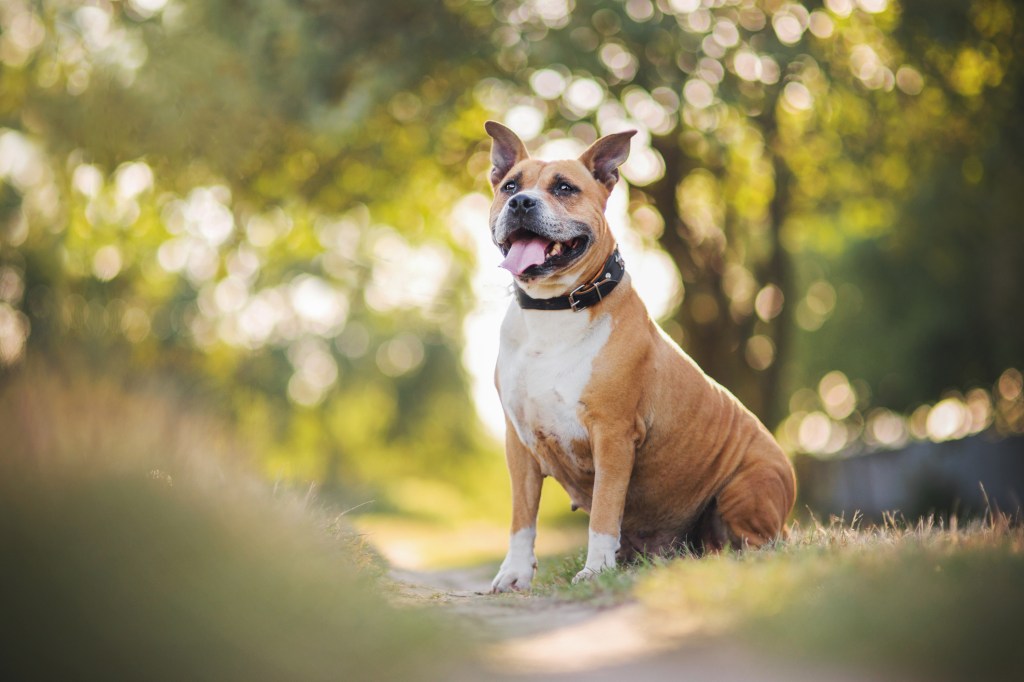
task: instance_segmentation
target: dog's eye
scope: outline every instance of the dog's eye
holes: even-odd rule
[[[502,190],[505,192],[510,194],[515,192],[517,188],[517,183],[514,181],[509,181],[503,185]]]
[[[577,191],[575,187],[568,183],[563,181],[556,184],[554,188],[554,191],[559,194],[571,194]]]

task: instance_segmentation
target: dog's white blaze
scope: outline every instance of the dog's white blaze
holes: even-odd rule
[[[536,433],[540,431],[555,439],[565,456],[572,458],[571,441],[587,439],[587,433],[579,418],[578,409],[582,394],[590,380],[594,359],[606,344],[612,329],[612,318],[607,313],[591,319],[589,312],[522,310],[512,301],[502,327],[497,370],[502,405],[522,443],[530,450],[535,450],[537,443]]]

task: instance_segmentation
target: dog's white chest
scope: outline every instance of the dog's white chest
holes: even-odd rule
[[[503,323],[497,370],[501,401],[506,414],[522,443],[536,453],[538,437],[554,439],[564,454],[571,454],[571,442],[586,438],[587,434],[578,413],[581,397],[590,381],[595,358],[608,341],[612,327],[611,317],[605,313],[592,319],[586,312],[521,310],[513,301]]]

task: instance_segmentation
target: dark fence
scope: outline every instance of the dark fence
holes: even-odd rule
[[[1024,497],[1024,436],[998,439],[986,433],[960,440],[940,443],[916,442],[898,450],[878,451],[842,458],[825,460],[810,456],[799,456],[794,460],[800,489],[797,514],[809,509],[821,518],[843,514],[848,521],[857,510],[869,520],[878,521],[885,512],[901,512],[908,520],[932,513],[945,517],[952,515],[965,518],[981,516],[990,507],[1013,515],[1020,511]]]

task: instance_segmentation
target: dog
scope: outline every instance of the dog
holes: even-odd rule
[[[551,476],[566,490],[574,506],[590,514],[587,558],[572,582],[584,581],[638,553],[668,553],[685,545],[703,551],[761,546],[785,534],[784,521],[795,503],[796,481],[790,462],[766,427],[726,389],[710,378],[652,320],[632,285],[603,212],[636,131],[616,133],[599,138],[578,159],[546,162],[530,158],[522,141],[507,127],[489,120],[484,128],[492,140],[490,181],[494,194],[489,220],[492,240],[505,256],[501,265],[513,275],[514,294],[501,327],[495,382],[506,418],[506,456],[512,491],[512,519],[509,549],[492,584],[492,593],[529,589],[536,570],[534,545],[542,479]]]

